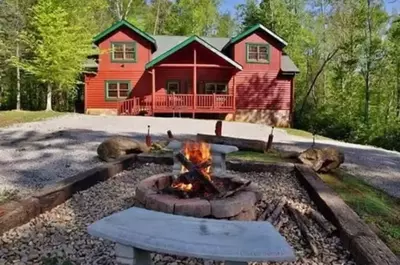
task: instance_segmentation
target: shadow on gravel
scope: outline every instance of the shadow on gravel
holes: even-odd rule
[[[131,137],[138,140],[145,141],[145,133],[121,133],[117,134],[99,130],[77,129],[66,129],[48,133],[40,133],[33,131],[20,132],[16,129],[0,132],[0,184],[6,183],[21,189],[28,189],[32,187],[39,188],[93,167],[101,163],[97,156],[96,150],[99,144],[110,136],[121,135]],[[345,152],[345,162],[343,167],[358,175],[371,184],[386,191],[393,196],[400,197],[400,155],[388,151],[364,147],[336,145],[331,143],[321,143],[317,141],[316,146],[334,146]],[[285,150],[298,151],[305,150],[311,146],[311,142],[301,142],[293,141],[288,143],[275,142],[274,146]],[[152,140],[156,141],[166,139],[168,134],[152,134]],[[177,138],[192,138],[196,135],[173,133]]]
[[[33,189],[37,189],[96,166],[102,163],[97,156],[97,148],[100,143],[109,137],[118,135],[130,137],[144,142],[146,134],[140,133],[109,133],[105,131],[98,131],[79,129],[66,129],[50,133],[40,133],[33,131],[22,133],[15,131],[0,132],[0,184],[5,183],[15,188],[20,189],[23,193],[31,191]],[[155,141],[168,139],[166,134],[152,134],[152,140]],[[177,134],[173,136],[180,138],[193,138],[193,135],[181,134]]]

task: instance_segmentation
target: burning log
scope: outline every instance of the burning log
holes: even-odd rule
[[[284,196],[279,202],[276,207],[272,213],[268,218],[267,221],[271,223],[271,224],[275,224],[275,223],[279,216],[282,210],[286,203],[286,197]]]
[[[337,229],[327,220],[325,218],[323,215],[311,208],[309,208],[306,212],[306,214],[316,221],[320,226],[322,228],[329,234],[330,234]]]
[[[226,198],[231,196],[238,192],[243,190],[251,184],[251,181],[247,181],[249,182],[244,183],[238,187],[232,190],[227,192],[218,198]]]
[[[200,167],[200,165],[195,165],[180,152],[176,155],[176,157],[181,164],[190,172],[195,175],[195,177],[199,178],[211,191],[217,194],[220,194],[220,191],[202,171]],[[203,165],[204,163],[200,164]]]
[[[287,208],[294,218],[301,232],[301,233],[310,246],[314,254],[318,256],[319,252],[314,239],[311,235],[307,226],[306,225],[306,221],[304,216],[295,208],[292,205],[288,204],[287,203]]]

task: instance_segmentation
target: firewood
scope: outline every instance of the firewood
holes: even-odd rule
[[[309,230],[305,223],[306,223],[305,218],[298,210],[291,205],[287,203],[287,208],[294,218],[300,231],[304,238],[308,243],[310,245],[311,249],[315,255],[319,255],[319,252],[314,239],[309,231]]]
[[[274,210],[268,218],[267,221],[273,224],[275,223],[281,212],[286,203],[286,196],[282,197],[278,204],[276,206]]]
[[[320,226],[322,228],[329,234],[336,230],[336,227],[331,224],[323,215],[311,208],[309,208],[306,212],[306,214],[316,221]]]
[[[284,219],[282,218],[280,218],[278,222],[277,221],[276,225],[274,225],[277,231],[279,231],[284,222]]]
[[[199,168],[206,168],[212,165],[212,164],[211,160],[206,160],[208,161],[205,161],[201,163],[198,165],[196,166]]]
[[[214,183],[205,176],[199,167],[194,165],[191,161],[186,158],[180,151],[177,155],[176,153],[176,157],[187,170],[196,174],[196,178],[197,177],[213,192],[217,194],[220,194],[220,192],[218,188],[214,185]]]
[[[240,191],[241,191],[247,187],[251,184],[251,181],[247,181],[249,182],[244,183],[238,187],[232,190],[227,192],[221,196],[218,197],[220,198],[226,198],[231,196]]]
[[[274,201],[270,203],[263,212],[257,219],[257,221],[263,221],[265,220],[267,215],[268,215],[274,210],[275,206],[275,201]]]

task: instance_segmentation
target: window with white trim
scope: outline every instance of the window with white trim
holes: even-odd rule
[[[246,56],[247,62],[262,63],[269,63],[269,53],[270,49],[269,48],[269,44],[260,44],[248,43],[247,46],[247,51]]]
[[[228,87],[226,83],[205,83],[205,93],[208,94],[214,94],[212,93],[219,94],[227,94],[228,90]]]
[[[136,42],[112,42],[111,45],[112,50],[111,53],[112,58],[111,56],[112,61],[121,62],[135,62],[136,60]]]
[[[118,99],[122,99],[126,98],[129,94],[130,88],[130,81],[106,81],[106,99],[111,99],[109,100]]]

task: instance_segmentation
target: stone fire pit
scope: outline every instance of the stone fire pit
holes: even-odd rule
[[[233,152],[239,150],[234,146],[213,144],[209,144],[212,158],[212,167],[211,178],[213,183],[218,184],[217,186],[224,188],[225,196],[204,197],[200,196],[192,198],[184,198],[171,194],[166,194],[164,191],[171,186],[181,172],[182,165],[176,156],[182,149],[182,143],[177,141],[173,141],[167,146],[174,152],[174,164],[172,172],[152,176],[140,182],[136,190],[136,194],[137,206],[149,209],[174,214],[205,218],[251,221],[256,219],[256,204],[262,199],[262,194],[257,185],[253,183],[244,186],[248,181],[236,175],[231,175],[226,172],[225,158],[227,153]],[[241,187],[239,191],[233,192],[239,187]],[[226,196],[229,192],[230,196]]]

